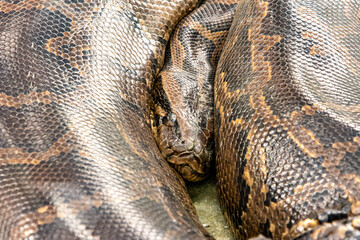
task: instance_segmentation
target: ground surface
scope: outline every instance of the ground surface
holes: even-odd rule
[[[222,213],[216,193],[216,182],[215,175],[203,182],[199,183],[188,183],[188,190],[190,195],[197,210],[200,220],[204,225],[209,226],[205,228],[218,240],[232,240],[234,239],[231,235],[230,229],[226,223]]]

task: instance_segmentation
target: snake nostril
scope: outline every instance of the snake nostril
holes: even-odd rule
[[[190,140],[188,141],[186,141],[185,144],[187,150],[189,151],[193,150],[194,146],[194,142]]]
[[[186,152],[186,148],[184,144],[177,144],[172,147],[172,148],[174,151],[175,152],[179,153]]]
[[[195,153],[199,154],[202,150],[202,148],[201,144],[197,143],[197,145],[196,143],[194,149]]]

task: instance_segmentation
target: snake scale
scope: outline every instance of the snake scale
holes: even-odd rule
[[[200,180],[208,176],[215,145],[217,185],[219,196],[227,219],[236,238],[245,239],[262,234],[273,239],[360,239],[360,137],[359,130],[360,82],[359,47],[360,1],[242,0],[206,0],[202,5],[196,0],[0,0],[0,239],[213,239],[199,222],[179,173],[187,180]],[[165,158],[178,172],[171,168]]]
[[[226,210],[225,214],[237,238],[245,238],[254,236],[259,233],[275,239],[359,239],[360,189],[360,120],[359,116],[360,90],[360,57],[359,52],[360,40],[359,1],[278,1],[240,1],[218,66],[215,84],[215,141],[217,152],[217,174],[219,195],[222,203]]]
[[[163,61],[165,47],[171,31],[182,17],[197,5],[197,1],[76,1],[29,1],[1,1],[0,47],[1,77],[1,121],[0,154],[1,158],[0,179],[0,239],[205,239],[207,234],[197,219],[183,182],[164,160],[153,138],[150,123],[150,108],[149,104],[152,82]]]

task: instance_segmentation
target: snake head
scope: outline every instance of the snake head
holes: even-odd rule
[[[174,87],[174,85],[168,86],[169,83],[164,83],[160,77],[155,83],[153,94],[154,99],[153,116],[153,122],[152,127],[155,138],[162,154],[173,167],[181,174],[183,178],[189,181],[199,181],[208,176],[213,158],[213,118],[212,110],[204,111],[200,108],[199,111],[194,111],[194,107],[190,107],[185,103],[189,103],[183,96],[168,89],[170,87]]]

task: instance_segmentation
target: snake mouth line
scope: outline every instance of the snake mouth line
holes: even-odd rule
[[[208,175],[209,169],[209,165],[211,165],[206,162],[211,160],[208,159],[209,154],[208,154],[203,151],[201,155],[195,153],[190,151],[191,152],[173,153],[167,156],[167,161],[174,166],[175,169],[182,175],[184,179],[194,182],[204,180]],[[206,159],[203,158],[206,157]]]

